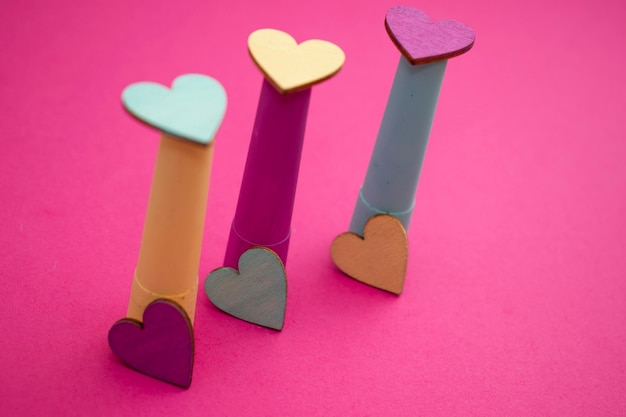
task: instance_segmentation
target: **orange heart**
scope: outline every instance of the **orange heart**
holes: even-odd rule
[[[369,219],[364,228],[364,238],[349,231],[336,237],[331,246],[331,256],[336,266],[347,275],[359,281],[377,288],[397,294],[402,293],[406,271],[408,256],[408,241],[406,232],[402,224],[396,217],[386,214],[378,214]]]

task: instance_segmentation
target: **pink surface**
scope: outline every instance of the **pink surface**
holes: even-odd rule
[[[415,4],[435,19],[455,19],[470,25],[478,36],[473,50],[448,65],[419,188],[409,239],[410,254],[405,292],[398,298],[346,278],[333,267],[328,250],[333,237],[348,228],[354,198],[363,179],[399,55],[382,25],[386,10],[396,3],[319,0],[314,2],[190,1],[175,6],[171,1],[108,2],[8,2],[0,14],[0,122],[2,126],[0,250],[3,302],[0,312],[0,408],[2,415],[125,416],[394,415],[461,416],[617,416],[626,414],[626,85],[622,52],[626,31],[623,1],[425,1]],[[120,105],[120,91],[131,82],[150,80],[168,84],[180,73],[204,72],[220,80],[228,92],[229,108],[217,137],[200,276],[221,264],[235,207],[262,78],[247,54],[246,37],[261,26],[289,31],[296,39],[323,38],[342,46],[348,58],[342,72],[313,91],[298,185],[288,266],[289,288],[285,328],[281,333],[247,324],[218,311],[200,292],[195,322],[196,350],[193,384],[185,391],[128,369],[116,359],[107,344],[107,329],[126,312],[159,135],[126,116]]]

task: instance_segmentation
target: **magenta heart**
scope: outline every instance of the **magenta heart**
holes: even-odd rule
[[[386,14],[385,25],[390,38],[409,62],[414,65],[443,60],[463,54],[472,48],[475,38],[475,33],[468,25],[452,20],[442,20],[435,22],[431,22],[427,14],[420,10],[406,6],[396,6],[389,9]]]
[[[193,327],[185,311],[177,304],[172,301],[164,299],[159,299],[148,305],[144,312],[143,323],[133,319],[127,318],[119,320],[111,327],[108,337],[109,344],[114,353],[128,366],[149,376],[186,388],[190,386],[193,367],[194,353],[194,344]]]

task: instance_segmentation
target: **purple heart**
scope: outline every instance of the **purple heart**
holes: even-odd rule
[[[388,9],[385,20],[385,26],[390,37],[394,43],[409,62],[414,65],[443,60],[460,55],[470,50],[474,44],[475,34],[470,27],[460,22],[451,20],[442,20],[435,22],[430,22],[428,15],[422,11],[408,6],[396,6]]]
[[[194,353],[194,344],[193,327],[186,313],[179,305],[172,301],[164,299],[158,299],[147,306],[143,315],[143,324],[136,320],[128,318],[119,320],[111,327],[108,337],[109,344],[114,353],[128,366],[149,376],[186,388],[190,386],[193,367]]]

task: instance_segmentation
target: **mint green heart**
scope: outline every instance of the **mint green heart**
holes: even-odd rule
[[[227,99],[225,90],[218,81],[210,77],[199,74],[187,74],[178,77],[173,81],[171,89],[155,82],[141,82],[132,84],[124,89],[122,93],[122,101],[126,110],[141,121],[170,135],[204,144],[211,142],[222,121],[226,109]]]

